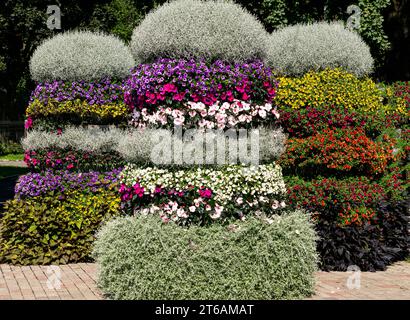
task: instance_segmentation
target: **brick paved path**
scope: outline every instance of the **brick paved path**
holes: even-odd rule
[[[360,278],[360,289],[351,288],[353,289],[348,289],[348,280],[350,276],[352,280],[351,285],[358,284],[352,277],[353,272],[318,272],[317,277],[316,294],[311,299],[364,299],[368,300],[379,299],[410,300],[410,262],[399,262],[389,267],[386,271],[370,272],[361,272],[357,274]]]
[[[0,265],[0,299],[61,299],[90,300],[101,299],[101,296],[97,289],[95,284],[96,270],[96,264],[82,263],[79,264],[61,265],[57,270],[52,267],[44,266],[24,266],[20,267],[8,265]],[[60,269],[60,282],[57,280],[59,275]]]
[[[0,166],[4,166],[19,167],[27,167],[27,165],[24,161],[20,160],[4,160],[0,159]]]
[[[96,264],[82,263],[61,266],[60,283],[55,281],[58,272],[47,266],[29,266],[19,267],[7,265],[0,265],[0,299],[103,299],[95,284]],[[410,262],[400,262],[388,268],[386,272],[360,272],[360,289],[347,289],[347,280],[353,273],[345,272],[317,272],[316,294],[309,299],[410,299]]]

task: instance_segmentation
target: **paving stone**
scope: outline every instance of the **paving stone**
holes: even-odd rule
[[[37,300],[55,299],[60,300],[99,300],[104,299],[96,284],[98,265],[91,263],[79,263],[59,266],[61,271],[59,287],[49,289],[47,282],[49,278],[48,266],[21,266],[0,265],[0,300],[20,299]],[[393,299],[410,300],[410,262],[400,262],[391,266],[385,271],[360,273],[360,288],[347,288],[347,282],[353,272],[316,272],[316,293],[307,300],[322,300]]]

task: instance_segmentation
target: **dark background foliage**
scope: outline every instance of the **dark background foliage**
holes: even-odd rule
[[[147,12],[166,1],[164,0],[92,0],[86,1],[64,0],[7,0],[0,5],[0,120],[11,120],[22,119],[29,95],[34,85],[30,78],[28,67],[28,61],[34,49],[42,40],[62,31],[79,28],[104,31],[116,34],[127,42],[130,38],[133,28],[138,24]],[[235,0],[261,19],[268,32],[293,23],[323,20],[348,20],[349,14],[345,11],[350,4],[358,4],[362,11],[361,26],[359,32],[370,46],[377,63],[376,77],[383,80],[406,80],[410,78],[409,51],[409,27],[408,12],[410,12],[410,0],[358,0],[353,3],[349,0],[257,0],[253,1]],[[46,12],[48,5],[58,5],[61,10],[61,30],[49,30],[46,25],[48,16]]]
[[[408,250],[410,243],[410,235],[408,229],[409,211],[408,213],[406,201],[402,201],[392,204],[382,202],[377,210],[380,217],[377,225],[367,224],[359,226],[355,225],[345,226],[341,226],[334,222],[332,217],[338,208],[330,208],[324,215],[328,214],[329,219],[324,219],[317,224],[316,228],[319,238],[317,245],[317,249],[320,256],[320,269],[327,271],[346,271],[349,266],[356,265],[363,271],[368,271],[385,270],[387,266],[396,261],[403,260],[408,254]]]

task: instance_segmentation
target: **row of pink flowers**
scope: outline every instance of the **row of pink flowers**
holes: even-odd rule
[[[193,186],[184,191],[166,190],[161,187],[156,187],[154,192],[150,193],[142,186],[138,182],[130,186],[121,183],[119,190],[123,209],[129,211],[138,212],[142,214],[159,214],[161,218],[164,222],[175,221],[187,221],[188,217],[192,219],[193,215],[203,216],[204,214],[214,220],[221,217],[224,207],[218,204],[213,201],[213,193],[211,189],[203,187],[198,188]]]
[[[272,123],[272,121],[279,119],[279,112],[269,102],[262,105],[253,105],[243,101],[235,100],[231,103],[225,102],[221,104],[219,101],[212,105],[208,106],[201,102],[190,101],[183,108],[177,109],[160,106],[154,109],[143,108],[142,110],[134,110],[130,122],[134,126],[142,128],[147,126],[166,127],[180,126],[206,128],[211,129],[221,129],[237,127],[248,127],[264,123]]]

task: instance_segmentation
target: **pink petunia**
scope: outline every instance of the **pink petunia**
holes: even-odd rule
[[[28,117],[30,118],[26,118],[28,119],[26,120],[24,125],[25,129],[30,129],[32,127],[33,123],[33,121],[31,117]]]
[[[168,83],[163,86],[163,91],[165,92],[176,93],[178,91],[176,85],[172,83]]]
[[[184,99],[185,95],[185,93],[183,92],[179,93],[177,93],[173,95],[173,100],[178,101],[182,101]]]
[[[212,190],[207,188],[208,189],[201,189],[200,188],[199,193],[202,198],[211,198],[212,196]]]

